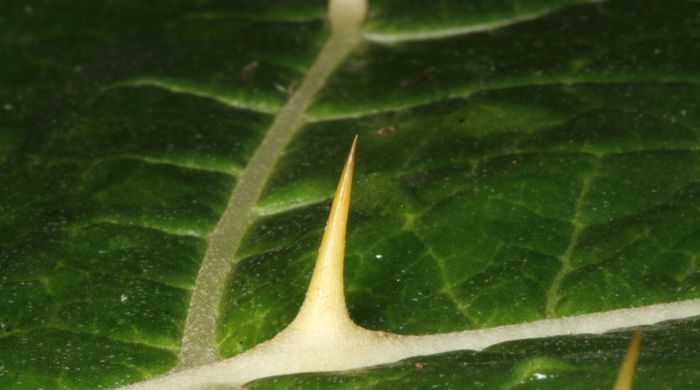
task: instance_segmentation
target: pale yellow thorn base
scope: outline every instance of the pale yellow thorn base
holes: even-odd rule
[[[613,390],[631,390],[634,373],[635,368],[640,349],[641,335],[641,331],[636,331],[632,336],[629,347],[622,364],[619,370],[617,378],[613,388]]]

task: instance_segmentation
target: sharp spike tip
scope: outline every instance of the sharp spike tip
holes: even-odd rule
[[[298,327],[325,326],[336,326],[343,323],[351,323],[345,303],[343,275],[344,265],[345,236],[350,203],[356,146],[358,138],[357,134],[354,139],[342,171],[319,250],[317,259],[304,302],[294,322]]]
[[[632,336],[628,349],[622,364],[620,367],[616,381],[613,387],[613,390],[631,390],[634,373],[635,368],[640,349],[641,337],[641,331],[637,330]]]

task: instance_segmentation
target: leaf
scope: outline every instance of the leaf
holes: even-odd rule
[[[161,374],[177,366],[192,293],[218,224],[243,174],[265,183],[261,198],[231,218],[244,235],[236,251],[222,257],[233,269],[225,277],[222,299],[210,301],[217,337],[203,355],[234,356],[273,336],[292,320],[303,300],[337,175],[352,136],[361,134],[346,251],[346,295],[351,318],[363,327],[405,334],[432,334],[674,302],[699,298],[697,203],[699,97],[697,3],[539,1],[520,6],[514,2],[400,1],[372,0],[362,42],[311,98],[312,102],[292,140],[272,155],[271,173],[256,176],[257,162],[250,163],[294,89],[306,75],[331,32],[325,20],[325,2],[282,0],[267,3],[203,1],[33,4],[9,1],[0,17],[0,234],[0,388],[92,388],[117,386]],[[540,368],[558,372],[544,383],[588,384],[592,374],[601,385],[611,384],[624,346],[586,349],[617,336],[613,334],[511,342],[480,352],[457,351],[346,375],[351,385],[369,383],[386,372],[408,382],[501,384],[494,372],[508,370],[513,387]],[[634,386],[658,386],[661,371],[679,373],[668,380],[681,389],[698,381],[698,351],[682,349],[692,343],[653,342],[653,331],[646,332]],[[694,340],[698,321],[682,320],[659,326],[669,339]],[[453,366],[464,363],[486,366],[466,372]],[[324,373],[318,383],[337,376]]]

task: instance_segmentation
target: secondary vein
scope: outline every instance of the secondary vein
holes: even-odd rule
[[[544,9],[529,13],[514,15],[510,17],[499,20],[490,21],[485,23],[454,27],[450,28],[424,31],[394,32],[385,33],[381,32],[369,32],[365,33],[365,38],[369,41],[380,44],[386,44],[388,45],[415,41],[434,40],[485,32],[492,32],[513,25],[538,19],[559,11],[568,7],[543,8]],[[588,3],[598,3],[604,0],[583,0],[572,5],[578,5]]]
[[[585,226],[581,221],[581,216],[583,209],[583,203],[590,190],[590,183],[593,176],[597,173],[600,162],[600,157],[596,156],[590,173],[584,176],[580,192],[575,203],[572,221],[573,228],[564,252],[559,258],[561,265],[559,272],[554,277],[551,285],[547,292],[546,315],[549,319],[556,316],[556,309],[561,297],[560,287],[565,278],[574,268],[571,264],[572,254],[578,243],[579,237]]]
[[[361,41],[359,26],[335,28],[330,38],[325,44],[300,86],[277,115],[272,125],[246,166],[240,173],[239,179],[229,199],[227,207],[209,238],[208,247],[197,277],[190,302],[183,335],[178,370],[211,363],[218,360],[216,346],[216,322],[225,280],[236,263],[234,256],[246,231],[256,218],[255,207],[264,187],[284,149],[296,132],[304,123],[304,114],[312,99],[322,87],[330,74],[353,48]]]

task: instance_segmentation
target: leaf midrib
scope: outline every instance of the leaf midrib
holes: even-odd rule
[[[323,86],[331,73],[361,40],[359,30],[353,31],[343,30],[338,33],[334,32],[324,46],[303,81],[278,114],[245,168],[240,172],[237,183],[228,200],[226,209],[209,238],[206,252],[198,273],[192,293],[183,335],[178,368],[182,369],[199,366],[219,361],[216,349],[216,320],[225,280],[237,263],[234,257],[248,228],[254,223],[258,216],[256,206],[265,185],[285,148],[297,131],[305,122],[304,115],[313,98]]]

